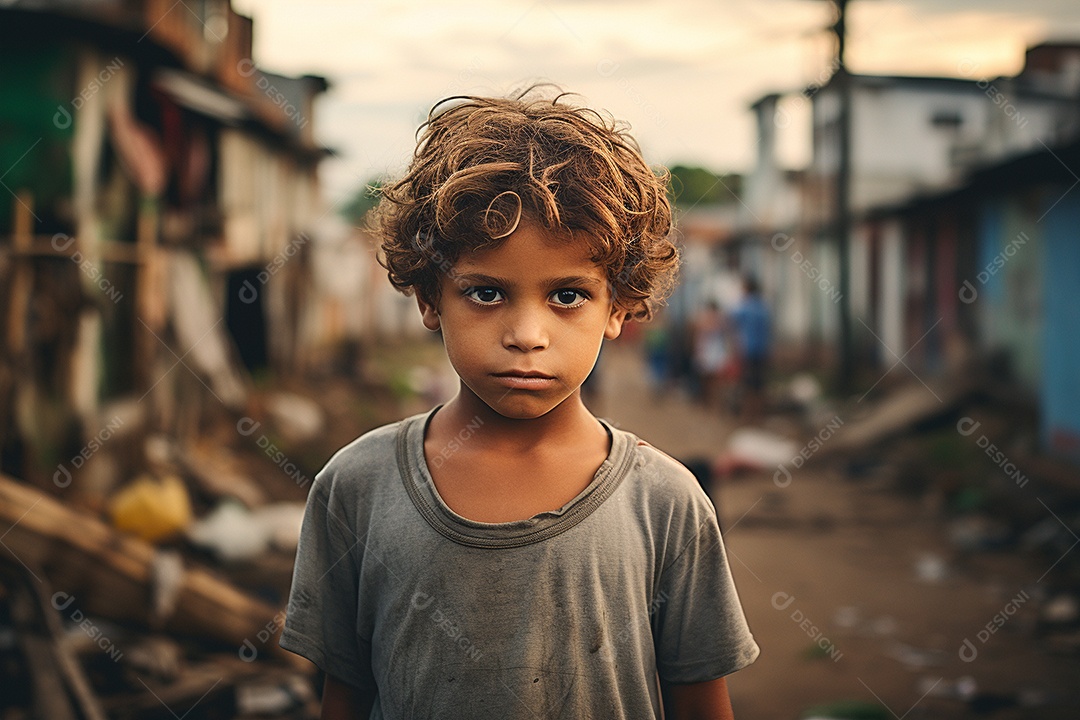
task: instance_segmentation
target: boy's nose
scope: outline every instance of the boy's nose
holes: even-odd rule
[[[541,319],[539,312],[533,310],[523,309],[508,316],[503,338],[503,346],[509,349],[516,349],[524,352],[546,348],[549,343],[548,333]]]

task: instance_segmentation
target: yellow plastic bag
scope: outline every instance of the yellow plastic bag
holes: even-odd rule
[[[117,529],[131,533],[149,542],[155,542],[185,529],[193,520],[191,505],[186,486],[180,479],[174,476],[167,476],[159,480],[143,475],[122,489],[110,500],[109,511],[113,524]]]

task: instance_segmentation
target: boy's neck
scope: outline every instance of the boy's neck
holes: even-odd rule
[[[431,423],[442,425],[442,431],[454,435],[461,428],[479,425],[480,429],[474,437],[486,445],[526,450],[537,445],[584,439],[590,433],[606,433],[603,427],[582,402],[579,390],[568,397],[560,404],[542,416],[526,419],[508,418],[494,410],[462,383],[458,393],[439,410]]]

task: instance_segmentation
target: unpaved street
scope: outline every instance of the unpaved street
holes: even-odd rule
[[[734,707],[740,720],[800,718],[812,706],[848,701],[877,702],[887,708],[880,716],[902,718],[1075,718],[1080,695],[1076,687],[1080,663],[1075,653],[1052,654],[1046,643],[1035,638],[1039,599],[1054,588],[1055,559],[1015,552],[961,554],[949,540],[948,525],[930,505],[880,483],[848,481],[826,469],[796,471],[789,486],[777,487],[770,471],[712,484],[711,493],[718,504],[734,575],[751,627],[763,651],[755,664],[730,678]],[[666,394],[661,402],[651,401],[639,361],[631,346],[605,349],[603,389],[598,412],[681,459],[716,456],[734,423],[690,405],[677,394]]]

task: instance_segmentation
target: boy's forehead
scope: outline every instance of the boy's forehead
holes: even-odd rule
[[[555,233],[538,224],[523,222],[517,230],[497,245],[484,247],[462,253],[453,267],[457,274],[472,272],[523,275],[564,275],[571,274],[606,279],[605,268],[594,260],[594,249],[584,236],[565,232]]]
[[[446,280],[479,284],[494,283],[509,285],[548,285],[562,283],[599,286],[609,283],[606,268],[594,260],[595,249],[583,237],[567,234],[555,234],[523,226],[515,231],[500,244],[462,253]]]

